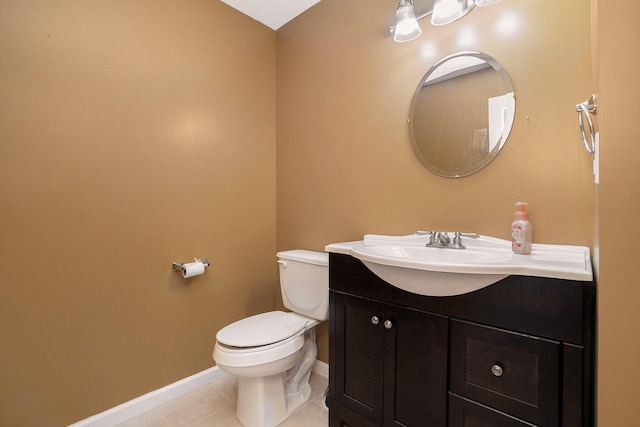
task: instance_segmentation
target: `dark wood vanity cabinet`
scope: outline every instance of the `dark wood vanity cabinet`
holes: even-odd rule
[[[365,427],[370,426],[452,426],[459,427],[544,426],[572,427],[593,425],[593,347],[595,288],[594,283],[518,276],[512,276],[479,291],[453,297],[429,297],[412,294],[391,286],[372,273],[358,260],[346,255],[330,254],[330,375],[327,402],[330,409],[329,426]]]
[[[333,384],[339,401],[346,407],[379,425],[399,426],[414,425],[429,426],[446,426],[448,320],[446,317],[369,299],[335,292],[331,294],[332,304],[339,311],[335,313],[335,346],[344,350],[335,354]]]

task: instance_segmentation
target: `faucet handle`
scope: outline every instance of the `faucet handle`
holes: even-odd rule
[[[466,246],[462,245],[462,238],[463,234],[459,232],[456,232],[453,241],[453,245],[455,248],[464,249],[465,247]]]
[[[466,248],[462,243],[462,237],[474,239],[479,239],[480,235],[476,233],[467,233],[455,232],[455,234],[453,242],[453,246],[456,248],[460,249],[464,249]]]
[[[476,239],[480,237],[480,235],[476,233],[464,233],[456,232],[456,234],[458,234],[463,237]]]

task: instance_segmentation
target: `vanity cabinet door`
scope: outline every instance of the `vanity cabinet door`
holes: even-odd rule
[[[378,425],[382,425],[383,397],[383,390],[384,308],[382,303],[369,299],[331,292],[331,297],[333,304],[331,323],[333,352],[334,363],[330,367],[330,380],[335,386],[334,392],[336,402],[353,411],[373,421]]]
[[[337,403],[330,408],[331,426],[351,425],[345,419],[361,416],[381,426],[446,427],[448,359],[448,317],[331,291],[332,316],[330,320],[331,343],[330,393]]]
[[[451,320],[451,391],[457,394],[534,424],[547,427],[559,426],[560,414],[560,343],[553,341],[467,322]]]
[[[393,305],[385,304],[385,322],[384,385],[384,426],[445,427],[447,422],[446,412],[448,385],[448,328],[449,322],[447,317]]]

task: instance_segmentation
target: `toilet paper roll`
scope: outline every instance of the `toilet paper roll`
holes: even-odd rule
[[[184,278],[188,278],[199,275],[203,274],[205,270],[205,266],[203,262],[199,261],[188,263],[182,266],[182,273]]]

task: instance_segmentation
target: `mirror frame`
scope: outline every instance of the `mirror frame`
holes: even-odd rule
[[[507,72],[498,61],[486,53],[475,51],[461,51],[447,56],[434,64],[420,80],[411,102],[408,122],[412,149],[419,162],[428,170],[437,175],[450,178],[458,178],[470,175],[486,167],[498,154],[506,142],[513,125],[515,114],[515,94],[511,80]],[[507,99],[508,111],[503,130],[494,147],[478,161],[467,165],[462,164],[454,170],[449,170],[439,167],[436,162],[430,161],[425,155],[416,139],[414,124],[422,119],[415,117],[417,100],[422,96],[421,91],[426,87],[425,82],[444,64],[451,60],[466,56],[482,60],[496,72],[496,76],[500,79],[505,88],[505,95],[512,94]]]

